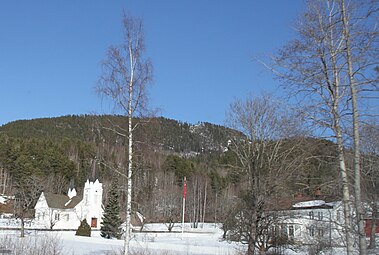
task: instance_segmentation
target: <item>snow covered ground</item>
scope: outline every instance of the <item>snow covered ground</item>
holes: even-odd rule
[[[223,241],[219,241],[219,235],[212,233],[183,233],[183,237],[181,233],[135,233],[130,244],[132,251],[139,252],[143,252],[147,254],[221,254],[230,255],[238,253],[242,248],[236,244],[232,244]],[[73,237],[71,233],[62,233],[62,239],[66,244],[64,254],[71,254],[70,251],[73,250],[78,255],[83,254],[87,255],[94,254],[105,254],[110,251],[117,251],[122,250],[123,242],[122,240],[105,240],[99,236],[99,232],[95,232],[91,238],[79,237],[81,238]]]
[[[3,239],[12,239],[15,243],[15,247],[22,247],[23,251],[11,254],[17,255],[38,254],[83,255],[120,255],[123,248],[123,240],[112,240],[101,238],[99,231],[93,231],[91,237],[84,237],[76,236],[74,231],[34,231],[28,230],[25,238],[19,238],[19,231],[0,231],[0,246],[3,246]],[[206,232],[202,231],[196,233],[186,232],[182,235],[181,233],[134,233],[130,245],[132,254],[141,255],[198,255],[202,254],[207,255],[243,255],[246,251],[246,247],[236,243],[231,243],[219,240],[221,236],[219,231],[213,232]],[[53,253],[51,247],[49,248],[51,252],[44,253],[28,252],[34,249],[33,246],[40,246],[48,243],[61,253]],[[294,251],[288,249],[283,253],[287,255],[306,255],[310,252],[306,249],[302,250]],[[337,255],[345,254],[344,250],[340,249],[322,253],[326,255],[330,254]],[[9,244],[9,241],[4,243]]]
[[[183,235],[181,232],[181,225],[175,226],[172,233],[167,232],[167,229],[164,224],[148,224],[144,226],[144,232],[133,232],[130,246],[133,253],[131,254],[166,255],[240,255],[245,254],[247,247],[238,243],[233,243],[222,240],[222,230],[213,224],[205,224],[196,229],[187,224]],[[61,253],[52,253],[50,254],[71,255],[120,255],[123,248],[123,240],[107,239],[102,238],[99,231],[92,231],[92,237],[87,237],[75,236],[75,231],[55,231],[29,230],[26,230],[26,238],[19,238],[20,232],[15,230],[0,230],[0,255],[1,253],[1,247],[9,248],[16,247],[23,247],[24,251],[11,253],[14,255],[25,255],[30,254],[30,247],[39,247],[47,244],[53,246],[48,249],[58,248]],[[300,249],[292,250],[288,249],[283,252],[287,255],[305,255],[310,253],[306,246]],[[12,219],[0,219],[0,227],[14,227],[19,226],[16,220]],[[347,254],[343,248],[337,248],[320,254],[328,255],[330,254],[337,255]],[[31,222],[28,227],[38,227]],[[379,254],[376,251],[370,254]]]
[[[186,229],[185,233],[177,232],[172,233],[164,232],[156,232],[164,229],[163,224],[155,225],[151,224],[145,227],[152,232],[133,233],[130,245],[132,251],[137,254],[162,255],[207,254],[227,255],[240,254],[245,248],[237,243],[231,243],[221,240],[222,233],[220,229],[214,227],[214,224],[206,224],[205,228],[191,229]],[[123,248],[123,240],[107,239],[102,238],[99,231],[93,231],[91,237],[85,237],[75,236],[75,231],[49,231],[27,230],[25,240],[20,240],[18,231],[3,231],[0,232],[0,238],[11,238],[17,241],[24,242],[29,239],[31,244],[35,243],[35,240],[54,240],[59,247],[64,255],[99,255],[118,254]]]

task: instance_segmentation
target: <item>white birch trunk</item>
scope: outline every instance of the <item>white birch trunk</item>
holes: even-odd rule
[[[334,90],[330,93],[332,101],[331,115],[332,117],[332,129],[336,137],[337,142],[338,158],[340,170],[341,179],[342,183],[342,191],[344,214],[344,227],[346,243],[346,251],[347,255],[353,255],[353,245],[354,241],[352,237],[352,227],[351,204],[350,197],[348,176],[345,161],[342,131],[340,122],[341,118],[339,111],[339,103],[340,97],[342,92],[340,90],[341,88],[340,83],[339,68],[337,62],[337,53],[340,48],[335,46],[335,36],[332,29],[329,30],[330,47],[332,55],[332,66]],[[332,27],[334,23],[332,8],[329,0],[327,2],[329,13],[329,23]]]
[[[348,66],[348,73],[349,83],[351,94],[353,118],[353,129],[354,151],[354,179],[355,203],[356,219],[358,228],[359,242],[359,251],[361,255],[367,255],[367,247],[365,233],[364,228],[363,211],[361,197],[361,183],[360,156],[360,149],[359,120],[358,109],[357,94],[356,83],[353,76],[353,68],[351,48],[350,41],[350,34],[349,25],[346,12],[345,5],[345,1],[341,0],[341,8],[343,19],[343,32],[345,41],[346,51],[346,59]]]
[[[353,255],[353,247],[352,228],[351,230],[352,225],[351,208],[350,196],[347,171],[344,159],[343,145],[341,129],[339,125],[339,121],[336,121],[336,133],[337,137],[338,155],[339,160],[340,172],[342,183],[342,188],[344,216],[344,226],[346,242],[347,255]]]
[[[130,56],[131,76],[129,84],[129,91],[128,114],[128,163],[127,184],[126,219],[125,239],[124,242],[124,255],[129,255],[129,246],[131,231],[131,226],[132,194],[132,172],[133,156],[132,158],[133,150],[133,131],[132,127],[133,105],[133,84],[134,76],[133,65],[134,67],[133,59],[133,55],[132,50],[130,45],[129,50]]]
[[[202,222],[204,226],[205,218],[206,207],[207,197],[207,181],[205,182],[204,191],[204,200],[203,207]]]

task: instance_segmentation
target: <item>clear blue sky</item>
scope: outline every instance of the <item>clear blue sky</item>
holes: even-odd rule
[[[101,73],[100,64],[109,46],[121,42],[121,19],[123,10],[144,19],[147,49],[147,55],[152,59],[154,67],[154,82],[150,92],[152,106],[161,108],[162,116],[192,123],[203,121],[219,124],[223,123],[228,106],[236,98],[242,98],[249,93],[258,93],[265,91],[278,93],[278,84],[262,66],[253,61],[253,57],[270,53],[278,49],[295,35],[292,25],[304,7],[303,0],[122,0],[68,0],[62,1],[40,0],[36,1],[24,0],[0,1],[0,125],[16,120],[59,116],[71,114],[111,113],[111,108],[94,93],[94,87]]]

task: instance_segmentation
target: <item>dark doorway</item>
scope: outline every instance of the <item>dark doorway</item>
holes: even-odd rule
[[[91,218],[91,226],[92,228],[96,228],[97,226],[97,218]]]

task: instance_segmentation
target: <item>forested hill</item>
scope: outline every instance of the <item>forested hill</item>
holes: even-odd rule
[[[114,115],[92,116],[94,115],[83,115],[77,116],[73,115],[53,118],[44,118],[28,120],[20,120],[8,123],[0,127],[0,134],[4,134],[9,137],[18,138],[48,139],[59,142],[65,140],[79,140],[83,142],[99,143],[106,139],[108,144],[121,143],[125,140],[110,130],[117,126],[127,131],[127,117]],[[147,142],[151,145],[160,149],[181,153],[216,151],[221,151],[225,148],[230,137],[230,130],[222,126],[205,123],[201,123],[193,125],[161,117],[156,118],[144,119],[138,119],[139,125],[135,132],[135,141]]]
[[[189,190],[188,197],[190,211],[203,212],[202,206],[209,206],[208,220],[214,220],[213,215],[228,214],[225,205],[230,205],[243,190],[243,184],[247,182],[246,171],[241,164],[237,154],[230,149],[226,149],[230,139],[239,140],[240,133],[222,126],[205,123],[193,125],[161,117],[137,120],[139,124],[134,133],[135,147],[133,161],[133,200],[138,211],[151,220],[160,221],[171,215],[176,222],[176,215],[180,215],[181,207],[182,182],[185,176]],[[118,178],[128,164],[127,150],[125,144],[128,138],[116,134],[112,129],[117,128],[123,135],[127,129],[127,118],[122,116],[99,116],[85,115],[15,121],[0,127],[0,194],[15,194],[20,191],[24,194],[38,195],[31,199],[37,199],[40,191],[63,194],[71,187],[75,187],[80,194],[86,179],[94,180],[99,179],[104,185],[104,199],[114,179]],[[313,195],[315,190],[321,187],[325,194],[335,194],[340,187],[335,181],[337,176],[334,144],[330,141],[300,137],[281,141],[279,157],[284,156],[284,160],[273,166],[285,170],[290,176],[283,181],[278,194],[286,194],[290,196],[296,194]],[[275,183],[283,176],[274,175],[270,180]],[[200,219],[199,214],[192,222]],[[123,196],[121,203],[126,202]]]

